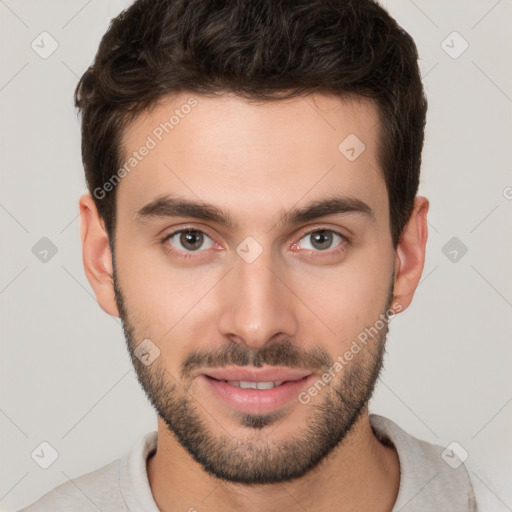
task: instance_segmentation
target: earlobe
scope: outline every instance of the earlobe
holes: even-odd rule
[[[93,289],[100,307],[110,315],[120,317],[115,296],[112,276],[113,270],[112,259],[107,232],[91,195],[87,193],[82,196],[79,201],[80,215],[80,230],[82,246],[83,265],[87,278]]]
[[[406,309],[412,301],[416,289],[420,281],[424,265],[426,244],[428,236],[427,215],[429,207],[429,203],[427,199],[418,195],[415,200],[414,208],[409,220],[404,228],[395,253],[395,273],[394,294],[393,301],[398,303],[402,306],[402,310]]]

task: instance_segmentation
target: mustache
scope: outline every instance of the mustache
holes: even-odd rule
[[[298,369],[313,370],[317,369],[325,371],[334,364],[334,360],[324,349],[317,347],[307,350],[288,341],[266,345],[260,349],[251,349],[241,344],[231,344],[212,351],[207,351],[196,349],[189,354],[181,366],[181,374],[183,378],[190,377],[195,370],[205,367],[244,366],[262,367],[263,365],[288,367]]]

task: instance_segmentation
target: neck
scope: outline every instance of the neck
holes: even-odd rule
[[[343,442],[311,471],[299,478],[287,482],[250,486],[222,481],[205,472],[178,442],[162,421],[158,419],[158,438],[157,451],[147,462],[148,479],[157,506],[163,512],[169,512],[177,510],[219,512],[227,510],[235,510],[243,512],[264,512],[317,510],[334,511],[354,511],[371,510],[377,512],[391,512],[398,493],[400,477],[399,459],[395,449],[381,444],[372,431],[366,408]]]

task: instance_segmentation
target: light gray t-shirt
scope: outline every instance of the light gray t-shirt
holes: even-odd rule
[[[475,495],[467,469],[454,452],[450,453],[450,465],[441,457],[442,447],[417,439],[404,431],[390,419],[374,414],[370,414],[370,422],[373,430],[382,443],[392,443],[397,451],[400,464],[400,479],[399,492],[392,512],[478,512]],[[157,431],[148,433],[139,439],[132,449],[121,458],[98,469],[62,484],[46,494],[33,504],[18,512],[96,512],[100,511],[105,512],[159,512],[151,492],[146,469],[146,460],[156,450],[157,440]]]

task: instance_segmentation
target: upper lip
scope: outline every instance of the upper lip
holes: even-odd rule
[[[213,368],[202,371],[203,374],[218,380],[235,381],[264,382],[291,381],[299,380],[311,374],[313,372],[302,369],[293,369],[281,367],[253,368],[246,368],[231,366],[232,367]]]

